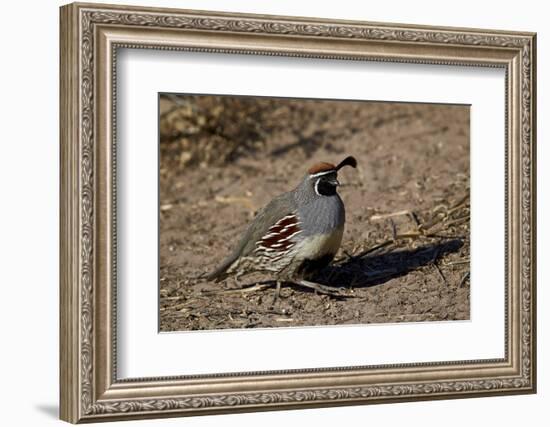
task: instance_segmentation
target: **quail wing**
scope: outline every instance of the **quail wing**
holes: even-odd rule
[[[241,257],[250,256],[258,249],[270,249],[274,251],[287,251],[291,239],[286,238],[299,232],[299,224],[298,219],[295,214],[295,201],[292,193],[288,192],[276,197],[262,209],[258,213],[246,230],[239,243],[233,251],[223,262],[217,269],[207,276],[207,280],[222,280],[227,276],[226,272],[231,266],[236,261]]]

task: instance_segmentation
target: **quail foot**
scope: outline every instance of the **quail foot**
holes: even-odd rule
[[[344,231],[345,215],[344,205],[337,191],[338,184],[337,173],[344,166],[356,167],[357,163],[354,157],[348,156],[337,165],[323,162],[313,165],[296,188],[276,197],[260,211],[245,231],[238,245],[234,250],[217,269],[207,276],[208,280],[220,281],[231,275],[235,275],[237,279],[243,275],[256,272],[268,273],[277,281],[275,299],[278,298],[281,282],[290,282],[311,288],[321,293],[332,295],[342,295],[334,289],[311,281],[311,277],[331,262],[339,249]]]

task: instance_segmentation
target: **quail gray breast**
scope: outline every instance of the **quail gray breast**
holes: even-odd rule
[[[215,271],[208,275],[206,279],[219,281],[234,273],[237,277],[256,272],[269,273],[277,280],[278,290],[281,281],[289,281],[313,288],[323,293],[333,294],[333,291],[322,285],[311,282],[307,279],[329,264],[336,254],[342,241],[345,219],[345,210],[343,202],[337,192],[337,173],[344,166],[357,167],[355,157],[349,156],[337,165],[323,162],[313,165],[296,188],[276,197],[260,211],[248,227],[236,248]]]

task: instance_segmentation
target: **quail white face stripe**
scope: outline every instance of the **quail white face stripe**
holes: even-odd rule
[[[319,172],[314,174],[310,174],[310,178],[320,177],[321,176],[333,173],[337,172],[336,171],[335,169],[331,169],[331,170]]]
[[[320,179],[316,179],[318,180],[316,181],[314,187],[315,192],[318,196],[322,196],[321,195],[318,190],[318,185],[320,181]]]

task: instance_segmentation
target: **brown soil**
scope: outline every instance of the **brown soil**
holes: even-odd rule
[[[235,97],[162,95],[160,99],[160,127],[161,149],[160,174],[160,331],[210,329],[457,320],[469,319],[470,307],[469,259],[470,247],[469,196],[469,106],[336,101],[317,101]],[[318,276],[318,282],[344,289],[351,298],[335,298],[292,284],[283,285],[280,299],[273,304],[274,283],[264,276],[248,276],[239,284],[232,277],[217,284],[196,277],[214,269],[230,252],[257,211],[276,195],[296,187],[310,164],[320,161],[336,163],[348,154],[355,155],[359,169],[345,168],[339,174],[341,196],[346,206],[346,227],[341,249],[333,265]]]

